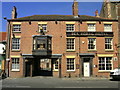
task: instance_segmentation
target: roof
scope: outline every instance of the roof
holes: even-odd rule
[[[0,42],[5,41],[6,41],[6,32],[0,32]]]
[[[113,21],[117,19],[111,19],[99,17],[84,15],[78,15],[78,17],[76,17],[73,15],[31,15],[33,16],[22,17],[22,18],[8,19],[8,21],[52,21],[56,20],[61,21],[77,21],[81,20],[86,21],[96,21],[100,20],[105,21]]]

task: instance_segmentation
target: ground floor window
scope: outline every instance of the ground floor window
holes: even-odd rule
[[[59,63],[57,59],[54,64],[54,70],[58,70]]]
[[[15,71],[19,71],[20,67],[19,62],[19,58],[12,58],[12,70]]]
[[[74,58],[67,58],[67,71],[74,71],[75,69],[75,62]]]
[[[112,70],[112,57],[99,57],[99,70]]]

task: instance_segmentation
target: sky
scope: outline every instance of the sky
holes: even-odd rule
[[[17,17],[19,18],[22,17],[36,15],[51,15],[55,14],[60,15],[72,15],[72,6],[73,2],[7,2],[3,1],[5,2],[0,3],[0,6],[3,8],[0,8],[0,11],[3,13],[0,13],[2,23],[1,21],[0,24],[0,32],[3,31],[5,32],[7,27],[7,21],[2,18],[6,17],[7,19],[11,19],[11,14],[13,6],[16,6],[18,15]],[[79,15],[86,15],[95,16],[95,11],[98,10],[100,12],[102,6],[102,2],[79,2],[79,8],[78,6],[79,11]]]

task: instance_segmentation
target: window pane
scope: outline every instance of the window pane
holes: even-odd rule
[[[13,38],[12,41],[12,49],[15,49],[16,50],[20,49],[20,39],[18,38]]]
[[[74,70],[75,69],[74,66],[74,58],[67,58],[67,70]]]
[[[12,58],[12,69],[19,69],[19,58]]]
[[[112,49],[113,45],[112,42],[112,38],[105,38],[105,49]]]
[[[74,38],[68,38],[67,41],[67,49],[70,50],[74,50],[74,45],[75,41],[74,43]]]
[[[17,25],[13,25],[13,31],[21,31],[21,25],[19,25],[15,24]]]
[[[74,24],[66,24],[66,31],[74,31]]]

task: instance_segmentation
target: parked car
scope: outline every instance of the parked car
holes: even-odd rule
[[[118,68],[113,69],[115,70],[110,71],[110,77],[114,80],[120,80],[120,67]]]

